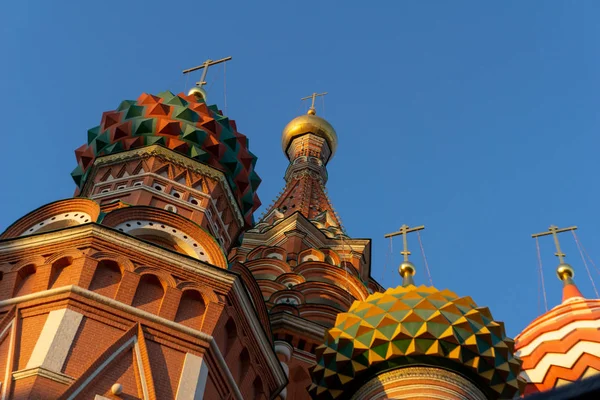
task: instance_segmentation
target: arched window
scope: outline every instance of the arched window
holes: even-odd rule
[[[109,260],[102,260],[97,265],[89,289],[101,295],[111,298],[115,298],[118,288],[122,278],[122,273],[120,268],[116,262]]]
[[[239,358],[238,371],[238,382],[244,381],[243,380],[245,376],[248,372],[250,365],[250,357],[247,348],[244,348],[240,354]]]
[[[150,274],[144,274],[140,279],[133,301],[132,305],[143,310],[151,313],[158,314],[164,293],[164,289],[160,281],[157,276]]]
[[[176,316],[174,321],[195,329],[200,329],[202,322],[203,315],[205,311],[205,304],[201,295],[197,290],[185,290],[182,295]]]
[[[254,380],[252,386],[253,391],[253,395],[252,398],[255,399],[262,399],[264,394],[263,384],[261,379],[258,375]]]
[[[234,321],[230,318],[227,322],[225,326],[226,336],[225,351],[225,355],[227,355],[237,339],[237,330]]]
[[[18,270],[17,275],[15,286],[13,293],[13,297],[16,297],[27,294],[32,292],[35,275],[36,270],[34,265],[31,264],[23,267]]]
[[[72,264],[72,257],[63,257],[52,264],[50,281],[49,288],[54,288],[76,283],[72,279],[70,275],[73,269]]]

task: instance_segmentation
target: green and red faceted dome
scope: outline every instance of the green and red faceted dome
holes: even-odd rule
[[[167,91],[156,96],[144,93],[136,100],[124,100],[116,110],[103,113],[101,124],[88,131],[88,142],[75,151],[78,164],[72,175],[79,189],[83,187],[91,166],[97,157],[152,145],[160,145],[220,170],[224,173],[241,209],[247,224],[252,224],[253,212],[261,205],[256,192],[261,180],[255,171],[256,156],[249,151],[247,137],[237,131],[235,122],[222,114],[215,105],[207,106],[203,99],[181,93],[177,95]]]

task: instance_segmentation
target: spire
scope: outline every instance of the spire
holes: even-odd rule
[[[577,226],[573,226],[565,228],[559,228],[552,224],[547,231],[532,235],[533,238],[537,238],[543,236],[552,235],[555,243],[556,251],[555,256],[557,256],[559,260],[559,264],[556,271],[558,277],[563,283],[563,292],[562,303],[574,298],[582,298],[583,296],[578,289],[573,280],[574,274],[574,269],[569,264],[565,263],[564,259],[566,256],[561,249],[558,237],[558,233],[577,230]]]
[[[205,80],[209,67],[218,64],[231,60],[232,58],[231,56],[214,61],[209,59],[208,58],[205,62],[198,66],[184,70],[183,73],[184,75],[201,69],[203,70],[200,81],[195,84],[197,85],[188,91],[188,96],[193,95],[200,99],[206,100],[206,91],[202,87],[207,83]]]
[[[334,226],[341,229],[341,222],[335,211],[327,194],[325,187],[328,177],[326,166],[336,150],[338,141],[336,132],[330,123],[323,118],[316,115],[315,104],[316,97],[323,96],[328,92],[315,93],[301,100],[313,99],[308,114],[299,116],[290,121],[284,129],[282,135],[282,148],[290,162],[284,177],[286,185],[282,192],[266,212],[263,221],[267,221],[275,214],[286,217],[298,211],[310,220],[317,222],[320,228],[327,228]]]
[[[403,243],[403,251],[400,253],[403,255],[404,259],[399,268],[399,273],[403,279],[403,283],[402,286],[407,287],[405,286],[414,285],[413,277],[416,271],[414,264],[410,262],[408,257],[412,253],[408,250],[407,235],[408,233],[417,231],[422,230],[425,228],[423,225],[411,228],[404,224],[400,227],[399,231],[384,235],[384,238],[391,238],[395,236],[402,235]]]

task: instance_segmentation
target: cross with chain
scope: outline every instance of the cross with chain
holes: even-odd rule
[[[195,85],[201,87],[206,84],[205,80],[209,67],[218,64],[231,60],[232,58],[230,55],[229,57],[223,58],[219,60],[214,61],[209,59],[200,65],[183,71],[183,74],[187,74],[194,71],[198,70],[203,69],[203,71],[199,82]]]
[[[558,233],[577,230],[577,226],[573,226],[565,228],[560,228],[560,230],[557,226],[553,225],[549,227],[548,231],[543,232],[532,235],[532,238],[535,238],[543,236],[552,235],[554,239],[556,250],[555,256],[559,258],[560,265],[564,263],[564,258],[566,255],[561,251],[560,244],[558,238]]]
[[[308,113],[312,115],[316,114],[315,105],[315,103],[316,97],[323,96],[327,95],[329,93],[325,92],[321,93],[316,93],[316,92],[309,96],[305,97],[301,99],[302,101],[310,99],[312,99],[311,107],[309,109]]]
[[[408,261],[408,256],[412,253],[408,250],[407,235],[408,233],[418,231],[425,229],[424,225],[419,226],[411,228],[404,224],[400,227],[399,231],[384,235],[384,238],[391,238],[395,236],[402,235],[403,241],[403,250],[400,254],[404,255],[404,261]]]

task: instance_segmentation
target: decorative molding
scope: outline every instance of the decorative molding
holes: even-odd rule
[[[209,258],[208,250],[197,240],[189,233],[166,223],[161,223],[145,219],[134,218],[123,222],[113,228],[136,237],[136,233],[129,233],[142,230],[146,233],[152,233],[161,236],[166,236],[175,238],[178,246],[191,256],[205,262],[211,263],[214,261]]]
[[[51,224],[54,224],[63,221],[71,221],[78,225],[90,222],[95,222],[92,217],[92,216],[85,212],[81,211],[71,211],[69,212],[63,212],[55,214],[51,216],[40,222],[36,222],[33,226],[28,227],[20,236],[35,234],[38,230],[42,229]]]
[[[63,242],[87,239],[91,236],[112,243],[117,244],[121,247],[161,261],[169,265],[206,276],[225,283],[230,284],[236,279],[235,275],[222,268],[217,267],[201,261],[145,242],[105,226],[96,224],[87,224],[57,231],[36,235],[0,240],[0,254],[17,251],[25,251],[32,248],[51,245]]]
[[[244,400],[236,383],[213,336],[178,323],[170,321],[158,316],[74,285],[70,285],[0,301],[0,307],[2,307],[71,292],[86,298],[117,309],[172,329],[208,342],[214,356],[226,375],[229,384],[238,395],[238,400]],[[249,302],[248,296],[240,294],[244,289],[239,280],[235,280],[233,292],[244,308],[243,314],[247,316],[260,348],[271,368],[275,373],[279,388],[283,388],[287,381],[274,352]]]
[[[261,350],[261,354],[263,354],[271,370],[274,372],[278,379],[277,380],[282,389],[287,381],[287,378],[282,369],[279,361],[270,342],[265,333],[265,331],[261,324],[251,303],[245,288],[239,279],[234,282],[234,288],[233,292],[243,308],[242,313],[247,316],[251,315],[255,317],[251,318],[248,318],[248,321],[255,336],[255,337],[259,338],[258,343]]]
[[[62,384],[67,385],[72,384],[75,380],[75,378],[59,372],[52,371],[42,367],[35,367],[31,368],[28,368],[18,371],[13,372],[12,376],[14,381],[34,376],[40,376]]]
[[[427,397],[432,398],[448,400],[486,400],[486,396],[469,380],[457,374],[444,369],[429,367],[407,367],[385,372],[371,379],[356,391],[350,400],[371,399],[376,394],[380,395],[387,394],[386,386],[391,384],[398,383],[398,385],[390,388],[392,392],[409,391],[418,390],[422,392],[427,389],[433,388],[436,392],[441,392],[448,395],[445,396],[440,393],[439,397]],[[457,390],[453,390],[447,386],[455,387],[466,393],[461,393]],[[420,383],[409,383],[412,379]],[[374,398],[383,399],[382,395]]]
[[[152,157],[156,157],[160,159],[188,169],[200,174],[205,175],[220,182],[232,207],[240,225],[244,226],[244,220],[238,204],[225,177],[224,173],[214,168],[157,145],[152,145],[123,152],[99,157],[95,159],[94,166],[106,165],[110,165],[138,157],[144,159]],[[88,179],[85,185],[91,184],[92,180]]]

